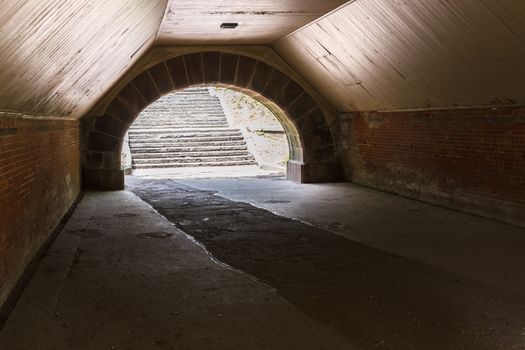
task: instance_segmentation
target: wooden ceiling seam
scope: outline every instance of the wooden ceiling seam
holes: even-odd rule
[[[359,0],[350,0],[345,3],[332,10],[325,14],[315,19],[290,33],[287,34],[279,38],[268,44],[269,46],[273,47],[274,44],[279,41],[293,35],[297,32],[299,32],[304,29],[314,24],[336,12],[357,1]]]
[[[160,22],[158,27],[157,30],[154,41],[154,45],[157,42],[159,37],[161,33],[161,29],[164,21],[170,10],[171,5],[174,0],[166,0],[166,5],[164,10],[164,14],[161,21]]]
[[[273,0],[179,0],[173,2],[162,23],[158,41],[160,45],[183,45],[236,44],[266,45],[306,24],[345,3],[347,0],[326,0],[322,2],[315,0],[285,0],[277,2]],[[220,24],[230,22],[240,24],[234,29],[221,29]]]
[[[312,24],[274,43],[272,48],[340,111],[367,110],[400,110],[450,108],[465,106],[518,106],[525,103],[524,90],[518,77],[525,75],[525,3],[514,1],[495,2],[487,0],[472,2],[387,2],[380,0],[368,0],[349,3]],[[355,80],[355,84],[349,84],[350,80]]]

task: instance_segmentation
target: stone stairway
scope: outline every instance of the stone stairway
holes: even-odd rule
[[[166,168],[208,166],[227,166],[250,165],[255,164],[255,159],[248,151],[243,135],[239,129],[230,128],[218,97],[212,96],[207,88],[190,88],[163,97],[143,111],[129,129],[129,138],[133,168],[137,169],[152,168]]]

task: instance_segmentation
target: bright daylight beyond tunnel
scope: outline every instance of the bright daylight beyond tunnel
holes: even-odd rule
[[[142,111],[130,128],[122,146],[122,167],[127,174],[147,176],[160,176],[169,175],[177,178],[194,177],[226,177],[237,176],[282,175],[286,172],[286,163],[289,158],[289,147],[285,130],[272,111],[263,104],[244,93],[223,87],[201,86],[192,87],[165,95]]]

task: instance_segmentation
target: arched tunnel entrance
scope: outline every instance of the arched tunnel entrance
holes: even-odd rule
[[[144,71],[129,82],[111,101],[106,107],[103,115],[90,117],[83,125],[83,183],[86,188],[112,190],[124,188],[124,172],[121,168],[121,149],[124,137],[129,127],[143,109],[165,94],[192,86],[207,84],[218,84],[234,88],[247,94],[264,103],[268,108],[282,112],[277,114],[286,131],[291,144],[290,159],[287,163],[287,177],[297,182],[328,182],[340,180],[342,176],[333,136],[320,105],[301,85],[279,70],[261,61],[248,57],[235,54],[219,52],[204,52],[175,57],[155,65]]]
[[[194,86],[166,94],[144,109],[130,127],[123,143],[121,163],[126,175],[152,176],[171,175],[177,178],[248,176],[269,175],[281,175],[286,172],[286,163],[291,158],[302,159],[302,149],[298,131],[292,123],[286,123],[287,117],[281,109],[263,96],[258,96],[257,100],[243,92],[223,84]]]

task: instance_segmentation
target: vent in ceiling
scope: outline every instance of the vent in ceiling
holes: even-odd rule
[[[238,27],[238,23],[228,22],[224,23],[223,22],[220,26],[221,29],[234,29]]]

